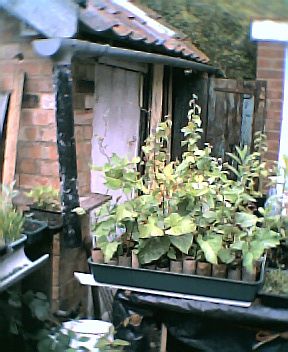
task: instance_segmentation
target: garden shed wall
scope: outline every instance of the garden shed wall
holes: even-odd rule
[[[0,91],[12,92],[16,71],[20,70],[25,72],[25,80],[23,92],[17,148],[16,168],[15,173],[16,186],[22,190],[29,190],[36,185],[51,185],[56,188],[60,188],[55,111],[55,95],[53,87],[53,62],[49,59],[40,58],[33,51],[31,42],[34,37],[21,36],[21,25],[18,20],[1,11],[0,16]],[[90,170],[93,109],[94,80],[95,64],[87,61],[73,63],[74,87],[73,95],[75,119],[75,135],[77,154],[78,181],[79,195],[83,196],[90,192]],[[62,306],[76,306],[80,303],[74,301],[80,297],[83,301],[83,290],[73,279],[74,270],[87,271],[86,254],[82,248],[66,252],[61,244],[60,238],[57,234],[54,238],[52,254],[52,273],[51,292],[47,294],[51,296],[54,310]],[[89,228],[83,226],[83,237],[89,234]],[[80,289],[80,294],[75,294]]]

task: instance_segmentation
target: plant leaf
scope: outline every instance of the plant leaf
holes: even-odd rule
[[[168,237],[164,236],[165,237],[155,237],[142,240],[140,240],[139,247],[138,257],[141,264],[144,264],[149,263],[158,259],[163,255],[167,253],[169,249],[170,245],[170,241]]]
[[[193,241],[193,235],[191,234],[183,234],[185,235],[175,236],[170,236],[171,245],[172,244],[183,253],[188,254],[188,252],[192,245]]]
[[[240,225],[242,228],[246,228],[250,227],[255,226],[258,220],[258,217],[252,214],[247,213],[243,212],[239,212],[235,214],[235,220],[236,224]]]

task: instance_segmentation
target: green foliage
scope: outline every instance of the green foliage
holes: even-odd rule
[[[266,273],[264,286],[262,290],[267,293],[276,294],[288,295],[288,275],[287,271],[284,271],[280,269],[276,269],[278,270],[271,270]]]
[[[209,0],[176,0],[172,1],[168,0],[138,0],[139,3],[145,5],[158,12],[166,21],[179,30],[184,32],[193,42],[196,46],[207,54],[211,60],[211,64],[220,68],[225,72],[227,77],[239,79],[255,79],[256,59],[256,45],[250,41],[250,22],[251,18],[267,17],[270,18],[274,16],[279,19],[285,17],[288,9],[288,4],[282,0],[267,1],[261,0],[256,0],[252,1],[246,0],[236,1],[219,0],[215,1]]]
[[[27,196],[31,198],[34,204],[35,205],[40,208],[46,210],[60,210],[59,191],[51,186],[35,186],[31,191],[27,193]]]
[[[257,132],[255,136],[255,152],[249,153],[247,146],[237,147],[234,154],[229,153],[231,164],[223,163],[211,156],[211,146],[207,145],[201,150],[198,145],[202,133],[200,113],[201,109],[196,103],[197,97],[193,95],[188,116],[188,124],[182,130],[184,137],[182,144],[185,148],[181,161],[169,161],[167,147],[171,129],[171,121],[160,122],[155,133],[149,136],[143,147],[145,171],[141,176],[137,171],[138,158],[134,163],[114,156],[102,169],[109,180],[114,177],[113,184],[105,182],[107,186],[114,190],[116,184],[129,190],[133,196],[121,203],[119,198],[115,204],[109,203],[100,207],[96,213],[95,233],[97,245],[103,250],[107,263],[121,246],[130,249],[130,244],[136,244],[140,264],[146,264],[166,256],[172,259],[187,253],[197,244],[200,255],[213,264],[220,262],[230,263],[235,259],[237,251],[242,252],[244,266],[251,270],[254,262],[261,257],[266,249],[276,246],[279,242],[279,233],[272,230],[274,221],[265,210],[261,219],[252,212],[256,202],[255,196],[262,196],[258,189],[258,180],[267,176],[266,165],[261,160],[261,154],[265,149],[265,137]],[[124,176],[132,170],[137,177],[128,179]]]
[[[14,345],[15,339],[24,351],[33,352],[37,350],[36,347],[38,340],[49,333],[52,320],[52,316],[50,312],[50,307],[46,297],[43,293],[28,291],[22,294],[19,290],[14,289],[1,294],[0,301],[0,339],[1,341],[5,340],[9,346],[5,346],[9,351]]]
[[[43,293],[39,292],[28,291],[22,294],[19,290],[11,290],[1,295],[0,300],[0,340],[10,341],[8,343],[14,346],[13,342],[16,338],[18,344],[21,344],[21,350],[29,352],[39,352],[90,351],[84,344],[90,340],[88,337],[77,334],[74,331],[64,328],[63,325],[54,319],[47,298]],[[123,351],[124,347],[130,344],[125,341],[117,339],[113,340],[109,334],[103,336],[99,339],[94,347],[99,349],[99,352],[113,351],[118,352]],[[10,351],[10,347],[4,346]],[[78,345],[78,347],[71,347]]]
[[[24,224],[24,218],[22,214],[15,209],[12,202],[13,198],[18,193],[13,188],[14,184],[9,186],[1,185],[0,202],[0,245],[4,245],[6,243],[10,243],[19,238]]]

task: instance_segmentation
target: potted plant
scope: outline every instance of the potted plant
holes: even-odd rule
[[[30,190],[26,195],[31,199],[32,203],[30,207],[29,217],[40,221],[44,221],[47,225],[50,233],[53,234],[58,233],[61,229],[63,225],[62,215],[61,210],[59,196],[59,191],[51,186],[37,186]]]
[[[22,214],[15,209],[12,201],[17,192],[13,189],[14,183],[10,186],[1,185],[0,202],[0,253],[4,254],[10,249],[17,247],[21,244],[25,242],[26,236],[22,235],[22,230],[24,222],[24,218]]]
[[[95,234],[97,243],[104,253],[104,261],[108,262],[121,246],[129,244],[128,248],[137,253],[140,265],[146,267],[150,264],[156,265],[163,257],[168,258],[174,267],[173,272],[182,272],[182,262],[193,248],[196,255],[196,273],[202,273],[200,286],[205,282],[202,276],[209,275],[219,276],[221,271],[222,281],[217,280],[219,288],[227,283],[226,274],[229,268],[223,270],[223,264],[237,266],[239,258],[244,269],[243,277],[246,281],[255,280],[253,272],[266,249],[275,246],[279,243],[279,234],[272,229],[264,211],[261,218],[254,213],[256,200],[255,196],[259,195],[256,180],[262,176],[266,177],[265,164],[261,162],[260,156],[264,146],[264,139],[261,134],[257,134],[254,142],[255,150],[252,154],[248,152],[247,147],[236,148],[236,153],[228,155],[233,163],[225,163],[211,156],[211,147],[207,144],[202,150],[198,146],[198,142],[201,137],[201,128],[200,109],[194,96],[190,104],[191,108],[188,114],[188,125],[182,129],[185,138],[182,143],[185,148],[181,161],[169,161],[169,154],[167,148],[172,123],[166,121],[159,124],[155,134],[150,136],[143,147],[145,170],[143,176],[137,171],[140,159],[136,158],[132,161],[113,155],[101,169],[104,173],[107,189],[122,189],[127,199],[120,199],[115,203],[102,206],[96,215]],[[183,287],[188,284],[181,278]],[[172,275],[175,288],[177,283]],[[245,270],[251,275],[247,278]]]
[[[21,280],[27,275],[31,273],[42,265],[48,258],[48,254],[35,258],[35,261],[31,261],[26,255],[24,251],[24,245],[26,244],[27,236],[23,234],[23,228],[25,220],[23,214],[15,209],[13,203],[13,199],[18,192],[13,189],[14,183],[10,186],[1,185],[0,202],[0,241],[2,246],[0,256],[0,292],[4,291],[9,287]]]
[[[260,294],[261,302],[265,305],[281,308],[288,308],[288,274],[287,270],[283,270],[280,268],[276,269],[271,269],[266,273],[264,286],[261,290],[259,296]]]

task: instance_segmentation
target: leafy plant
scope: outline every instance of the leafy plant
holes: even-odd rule
[[[22,214],[15,209],[12,201],[14,197],[18,192],[13,189],[14,183],[9,186],[1,185],[0,202],[0,245],[5,245],[3,244],[12,242],[20,237],[21,233],[24,223],[24,218]]]
[[[118,199],[116,203],[106,204],[99,208],[96,214],[95,232],[97,243],[104,253],[106,263],[122,244],[134,242],[136,246],[139,260],[142,265],[166,257],[174,259],[183,254],[188,254],[192,246],[198,245],[199,254],[204,255],[205,259],[215,265],[219,262],[230,263],[234,260],[238,251],[242,253],[243,265],[251,270],[255,260],[259,259],[266,249],[275,246],[279,243],[279,234],[272,229],[272,220],[264,210],[262,218],[254,214],[256,201],[255,197],[261,195],[258,185],[258,180],[268,175],[264,164],[261,160],[261,154],[265,149],[265,136],[259,133],[255,135],[255,152],[249,153],[247,146],[237,147],[235,154],[228,154],[233,163],[225,164],[211,155],[211,146],[207,144],[202,150],[198,145],[202,133],[200,116],[201,110],[196,102],[197,97],[193,94],[188,115],[188,124],[181,130],[184,134],[182,161],[169,161],[168,147],[171,130],[171,121],[160,122],[155,133],[149,136],[142,149],[144,155],[145,171],[142,176],[137,170],[139,159],[130,162],[114,155],[108,161],[101,170],[105,172],[107,188],[113,189],[125,187],[130,193],[130,197],[124,201]]]
[[[288,295],[288,275],[287,271],[284,271],[280,269],[276,270],[271,270],[267,272],[265,278],[265,282],[262,291],[268,293],[270,293]]]
[[[27,193],[27,196],[31,198],[34,204],[35,205],[40,208],[46,210],[60,210],[60,208],[59,191],[51,186],[35,186],[31,191]]]
[[[3,347],[4,342],[8,344],[4,346],[10,351],[20,344],[22,349],[28,352],[39,351],[37,352],[89,351],[85,345],[90,339],[86,336],[82,336],[71,330],[67,329],[53,317],[47,297],[42,292],[34,292],[30,290],[22,294],[19,290],[10,290],[0,296],[0,342]],[[99,338],[95,347],[101,352],[112,351],[119,352],[126,346],[130,344],[125,341],[117,339],[113,340],[110,333]]]

